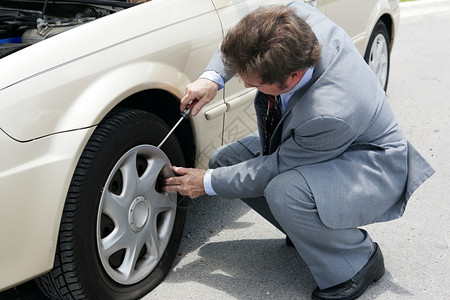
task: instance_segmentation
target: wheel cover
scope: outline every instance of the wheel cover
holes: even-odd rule
[[[161,192],[159,179],[173,176],[170,162],[166,155],[159,149],[150,145],[140,145],[130,150],[119,159],[112,170],[102,191],[97,218],[97,230],[96,235],[99,257],[106,273],[115,281],[120,284],[129,285],[139,282],[148,276],[154,269],[160,260],[169,242],[173,228],[176,213],[177,201],[176,193]]]
[[[389,56],[387,44],[386,40],[383,34],[380,33],[375,37],[371,46],[369,60],[369,65],[377,77],[383,88],[386,86],[386,80],[387,82]]]

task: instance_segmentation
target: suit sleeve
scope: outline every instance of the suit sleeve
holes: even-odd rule
[[[211,59],[205,71],[207,71],[211,70],[216,72],[221,75],[224,80],[225,83],[229,80],[235,75],[233,74],[227,74],[222,60],[222,56],[221,52],[220,47],[219,48],[215,53]]]
[[[356,133],[352,126],[344,120],[332,117],[317,117],[296,127],[292,132],[289,138],[282,142],[276,151],[270,155],[258,157],[233,166],[223,167],[213,170],[211,178],[213,189],[221,196],[225,198],[246,198],[263,196],[265,188],[272,179],[279,174],[297,167],[326,161],[335,158],[344,152],[355,139]]]

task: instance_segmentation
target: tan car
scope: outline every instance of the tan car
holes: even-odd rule
[[[237,0],[155,0],[139,4],[108,0],[2,0],[0,4],[0,123],[0,292],[34,277],[45,294],[53,299],[111,299],[136,299],[146,294],[161,282],[170,269],[182,236],[186,212],[185,199],[161,191],[161,179],[171,175],[172,164],[207,168],[208,156],[220,145],[231,142],[255,130],[256,126],[252,101],[255,90],[246,90],[238,79],[233,79],[199,115],[182,123],[160,149],[156,147],[180,117],[179,102],[187,83],[194,81],[204,69],[226,31],[244,15],[258,6],[275,3],[284,4],[289,1]],[[386,87],[389,70],[389,55],[398,25],[399,11],[398,0],[307,0],[347,30],[363,56],[377,74],[382,85]]]

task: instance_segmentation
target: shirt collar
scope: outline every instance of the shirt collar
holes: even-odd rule
[[[294,93],[299,90],[307,84],[312,78],[312,77],[314,70],[314,66],[310,66],[307,70],[301,79],[293,89],[286,93],[280,95],[281,100],[282,104],[282,112],[284,113],[288,103]]]

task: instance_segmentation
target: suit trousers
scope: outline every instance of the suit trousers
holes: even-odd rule
[[[264,197],[240,199],[280,230],[289,236],[299,254],[309,268],[319,288],[324,289],[338,284],[347,281],[360,271],[367,262],[373,250],[373,243],[365,230],[357,228],[339,229],[332,229],[324,225],[320,219],[313,195],[305,179],[301,173],[301,168],[278,174],[266,187]],[[210,169],[232,165],[259,156],[261,151],[255,151],[252,146],[245,145],[241,140],[219,148],[213,153],[210,159]],[[253,136],[259,140],[258,136]]]

